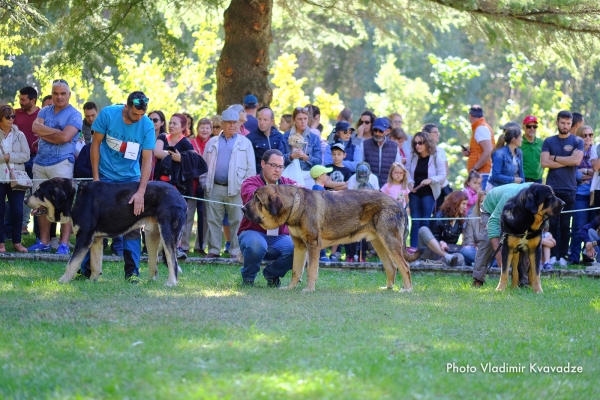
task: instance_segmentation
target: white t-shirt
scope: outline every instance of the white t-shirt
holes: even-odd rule
[[[479,126],[475,131],[474,137],[477,143],[479,143],[482,141],[486,140],[490,140],[491,142],[492,135],[491,131],[485,126]]]
[[[348,189],[356,190],[359,189],[359,184],[356,179],[356,174],[355,174],[351,176],[351,177],[348,181]],[[369,177],[369,184],[372,186],[373,190],[379,190],[379,183],[378,179],[375,175],[371,173]]]
[[[439,160],[442,160],[445,164],[447,161],[447,155],[444,149],[438,146],[439,147],[436,147],[438,155],[439,155]],[[447,186],[449,183],[447,179],[445,179],[442,186],[443,187]]]

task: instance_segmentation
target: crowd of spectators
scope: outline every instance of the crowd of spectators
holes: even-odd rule
[[[52,92],[39,109],[37,91],[29,86],[19,90],[20,109],[0,105],[0,125],[2,160],[0,191],[4,195],[0,215],[5,217],[5,228],[0,234],[0,252],[5,252],[4,239],[12,239],[15,250],[69,254],[70,223],[61,224],[61,236],[43,214],[34,218],[35,243],[27,249],[21,245],[21,234],[28,234],[29,210],[23,208],[24,191],[11,189],[9,173],[12,168],[26,171],[37,186],[42,180],[56,177],[139,182],[142,189],[150,179],[170,182],[185,195],[188,207],[187,221],[178,251],[178,258],[185,258],[191,251],[209,259],[225,255],[243,261],[242,275],[244,284],[253,284],[263,259],[273,261],[263,273],[269,285],[278,286],[281,278],[291,267],[293,246],[285,226],[271,233],[244,219],[240,209],[256,188],[269,184],[295,184],[298,180],[306,187],[321,190],[381,190],[399,202],[411,217],[409,252],[423,248],[423,258],[449,265],[474,264],[474,284],[485,283],[485,263],[500,238],[498,221],[493,218],[498,206],[531,182],[542,183],[544,169],[548,169],[546,182],[565,203],[565,210],[586,210],[550,218],[546,239],[544,269],[552,269],[554,265],[594,261],[597,243],[590,234],[597,213],[586,209],[600,204],[600,187],[598,149],[593,144],[593,129],[585,124],[582,114],[560,111],[556,121],[557,134],[542,141],[537,135],[538,119],[530,114],[520,124],[512,121],[501,126],[497,142],[493,129],[486,121],[482,107],[473,104],[468,113],[472,129],[469,146],[462,146],[469,174],[462,190],[450,186],[448,158],[440,143],[440,128],[429,122],[411,135],[405,133],[401,114],[378,116],[367,110],[354,122],[352,111],[343,108],[332,131],[324,134],[319,107],[310,104],[278,117],[252,93],[214,117],[203,116],[196,124],[190,114],[176,113],[167,118],[161,110],[146,110],[151,101],[141,92],[132,92],[125,105],[112,105],[99,110],[93,102],[84,103],[82,113],[70,104],[71,91],[66,80],[53,81]],[[112,252],[125,258],[125,277],[137,276],[140,251],[139,235],[112,239]],[[373,252],[366,242],[332,247],[329,257],[323,250],[321,261],[343,261],[341,250],[345,246],[346,261],[364,261]],[[301,147],[290,145],[290,137],[296,137]],[[190,244],[194,223],[196,227],[196,241]],[[291,166],[299,167],[294,181]],[[82,275],[90,271],[82,264]]]

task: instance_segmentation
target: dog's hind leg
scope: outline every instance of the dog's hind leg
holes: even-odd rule
[[[543,292],[541,284],[540,267],[539,269],[541,257],[542,247],[540,243],[535,250],[529,252],[529,256],[530,264],[529,271],[528,275],[530,284],[534,293],[539,293]]]
[[[148,258],[149,280],[155,280],[158,275],[158,270],[157,266],[158,260],[158,253],[160,241],[160,234],[159,229],[157,224],[149,222],[145,226],[146,244],[148,251]]]
[[[96,281],[102,273],[102,268],[103,246],[103,237],[95,237],[93,242],[90,248],[90,259],[91,273],[90,280]]]
[[[320,247],[318,243],[321,242],[314,238],[307,248],[307,286],[301,292],[311,292],[315,291],[316,281],[318,276],[319,262]]]
[[[381,289],[393,289],[395,281],[396,273],[396,268],[388,250],[382,243],[379,239],[371,240],[372,245],[380,259],[383,264],[387,279],[386,286]]]
[[[400,273],[403,281],[403,287],[400,292],[412,292],[412,283],[410,270],[410,266],[403,256],[403,245],[399,238],[389,237],[381,237],[380,242],[385,248],[383,254],[387,254],[391,259]],[[394,276],[391,281],[391,286],[393,287],[396,270],[388,272],[388,268],[384,265],[386,269],[388,289],[390,287],[390,273],[393,273]],[[380,250],[376,249],[377,253],[381,254]]]
[[[292,278],[288,286],[281,287],[282,290],[292,289],[296,288],[301,278],[304,269],[304,265],[306,261],[307,257],[306,245],[301,241],[293,236],[292,238],[294,245],[293,261],[292,272]]]

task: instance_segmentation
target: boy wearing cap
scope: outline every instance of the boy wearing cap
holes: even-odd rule
[[[316,165],[311,168],[310,173],[311,177],[315,180],[315,184],[313,185],[312,190],[326,190],[324,186],[328,182],[330,178],[327,174],[333,171],[333,168],[329,168],[321,165]]]
[[[355,173],[357,164],[363,161],[363,152],[362,145],[357,145],[352,141],[351,137],[354,131],[351,125],[345,121],[340,121],[335,125],[333,139],[333,143],[327,147],[326,147],[324,159],[324,164],[327,165],[333,164],[332,154],[332,146],[336,143],[340,143],[344,146],[345,156],[342,162],[344,166],[349,169],[351,173]]]
[[[340,186],[336,186],[334,190],[343,190],[348,188],[346,183],[352,175],[352,171],[348,168],[344,166],[343,161],[346,156],[346,152],[343,144],[339,142],[332,145],[331,146],[332,163],[325,166],[332,168],[334,170],[329,175],[331,179],[332,183],[342,183],[344,187]],[[333,187],[327,186],[329,188]]]
[[[536,136],[538,125],[538,121],[536,117],[532,115],[528,115],[523,119],[524,140],[523,140],[520,148],[523,154],[523,166],[525,181],[528,182],[542,183],[543,169],[540,162],[543,140],[537,137]]]
[[[368,163],[372,172],[378,179],[378,187],[382,186],[386,183],[392,163],[396,162],[401,163],[402,159],[398,149],[397,143],[387,138],[390,130],[389,122],[387,118],[377,118],[374,123],[372,129],[373,137],[363,142],[363,160]]]

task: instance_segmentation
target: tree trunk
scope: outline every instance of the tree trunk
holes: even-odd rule
[[[258,99],[260,105],[269,105],[272,99],[272,90],[268,81],[270,63],[269,56],[269,46],[272,42],[271,24],[273,0],[232,0],[230,5],[224,13],[225,43],[217,67],[217,90],[216,94],[217,104],[217,111],[220,113],[229,106],[233,104],[241,104],[246,94],[254,94]]]

